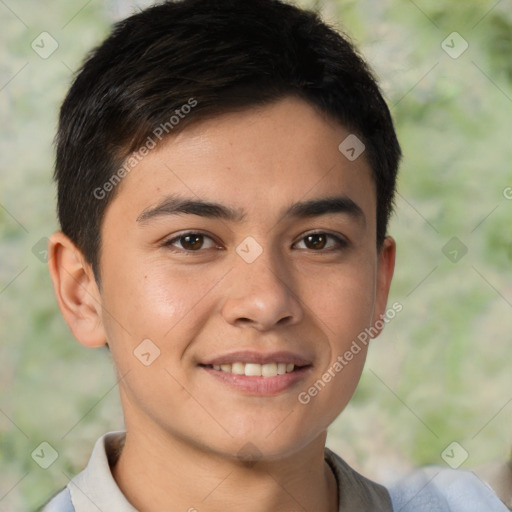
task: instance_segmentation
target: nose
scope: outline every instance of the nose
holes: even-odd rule
[[[249,263],[238,257],[234,269],[229,274],[230,284],[227,297],[222,307],[222,315],[229,324],[239,327],[251,327],[259,331],[265,331],[279,326],[292,325],[299,323],[303,319],[304,312],[302,303],[292,288],[293,284],[289,271],[272,256],[269,251],[264,251],[255,262]]]

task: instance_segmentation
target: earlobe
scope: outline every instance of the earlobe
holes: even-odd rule
[[[94,347],[105,345],[107,341],[102,322],[101,311],[101,296],[90,265],[85,260],[84,256],[74,243],[65,235],[61,232],[56,232],[50,238],[48,250],[48,261],[49,269],[59,307],[64,318],[76,339],[85,346]]]
[[[388,297],[393,275],[395,266],[396,248],[396,244],[393,238],[388,236],[384,240],[378,255],[377,270],[376,299],[373,322],[374,329],[378,331],[378,336],[386,322],[383,320],[386,314],[386,309]]]

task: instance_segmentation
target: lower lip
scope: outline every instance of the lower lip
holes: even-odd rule
[[[253,395],[264,396],[271,396],[276,395],[294,386],[308,374],[311,368],[310,366],[297,369],[292,372],[272,377],[264,377],[240,375],[213,369],[209,367],[202,367],[209,375],[242,392]]]

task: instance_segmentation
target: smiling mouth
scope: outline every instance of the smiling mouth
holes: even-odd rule
[[[211,365],[200,365],[204,367],[226,373],[237,375],[244,375],[250,377],[274,377],[296,371],[305,366],[299,366],[292,363],[267,363],[263,364],[253,363],[235,362],[231,364]]]

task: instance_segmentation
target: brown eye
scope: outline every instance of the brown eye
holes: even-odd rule
[[[348,245],[346,240],[338,236],[323,232],[318,232],[316,233],[310,233],[302,237],[295,245],[296,248],[301,249],[305,249],[313,251],[321,251],[325,252],[345,249]]]
[[[320,234],[311,234],[304,237],[305,246],[309,249],[318,250],[322,249],[326,246],[327,242],[327,235],[318,233]]]
[[[211,237],[201,233],[195,232],[186,232],[170,240],[164,244],[168,249],[184,252],[202,252],[203,250],[215,248],[217,245]]]
[[[188,235],[181,236],[179,240],[183,248],[187,250],[196,250],[200,249],[203,245],[204,241],[204,236],[200,234],[186,234]]]

